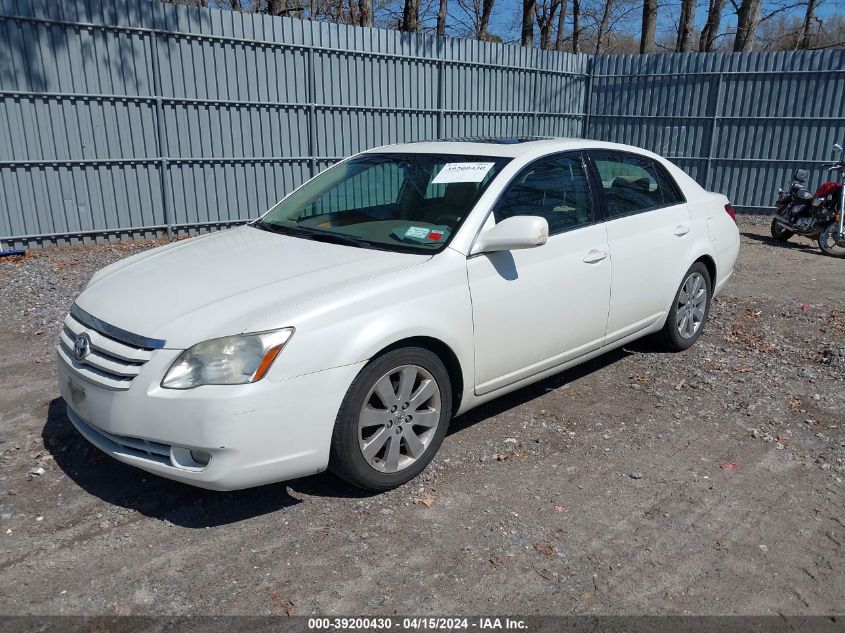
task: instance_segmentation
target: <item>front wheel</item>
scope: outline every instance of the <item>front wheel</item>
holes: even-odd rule
[[[448,372],[439,357],[429,350],[417,347],[408,347],[391,351],[371,361],[353,381],[340,408],[333,432],[329,467],[336,475],[354,485],[368,490],[383,491],[398,487],[420,474],[434,457],[446,434],[452,411],[452,391]]]
[[[676,294],[665,324],[659,335],[659,339],[666,348],[673,351],[680,351],[685,350],[692,346],[702,333],[709,311],[712,290],[712,283],[709,272],[704,264],[700,262],[695,262],[686,273]]]
[[[794,234],[793,232],[785,228],[776,220],[772,220],[771,227],[771,234],[774,239],[781,242],[785,242],[791,238]]]
[[[840,234],[838,221],[829,223],[822,231],[819,236],[818,241],[819,246],[824,253],[831,256],[841,258],[845,258],[845,235]]]

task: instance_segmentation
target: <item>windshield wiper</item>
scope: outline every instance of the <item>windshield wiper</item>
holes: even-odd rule
[[[282,234],[288,233],[284,226],[283,227],[279,225],[269,223],[262,220],[257,220],[250,225],[262,230]]]
[[[352,246],[360,248],[370,248],[378,250],[391,250],[388,246],[375,242],[353,236],[312,229],[305,227],[291,227],[259,221],[254,225],[261,229],[281,234],[289,235],[311,240]]]
[[[393,250],[386,244],[381,244],[378,242],[372,242],[361,237],[357,237],[340,233],[330,233],[326,231],[310,231],[306,229],[297,229],[305,232],[303,235],[306,239],[310,239],[316,242],[328,242],[332,244],[342,244],[345,246],[354,246],[358,248],[371,248],[380,251],[386,251]]]

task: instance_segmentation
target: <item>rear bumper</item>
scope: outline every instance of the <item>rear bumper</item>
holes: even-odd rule
[[[363,363],[330,369],[276,382],[265,380],[254,384],[226,386],[206,386],[184,391],[162,389],[158,383],[162,374],[158,369],[168,366],[172,359],[169,350],[160,350],[126,391],[112,391],[87,380],[59,355],[59,382],[71,422],[87,440],[115,459],[167,478],[209,489],[232,490],[300,477],[322,471],[327,467],[333,426],[343,397]],[[206,466],[190,458],[191,449],[204,451],[212,457]]]
[[[733,269],[731,269],[718,281],[714,290],[714,296],[718,296],[721,292],[724,287],[733,275]]]
[[[738,228],[733,237],[725,247],[720,249],[717,254],[717,271],[728,271],[719,275],[714,290],[714,296],[718,295],[732,276],[738,256],[740,247],[740,237]]]

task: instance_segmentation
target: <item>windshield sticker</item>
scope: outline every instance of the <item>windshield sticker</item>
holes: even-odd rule
[[[461,163],[447,163],[440,171],[431,182],[431,184],[443,184],[463,182],[472,182],[477,183],[482,181],[495,163],[489,162],[465,162]]]
[[[426,239],[430,231],[429,228],[412,226],[405,231],[404,236],[405,238],[418,239]]]
[[[402,229],[402,228],[395,229],[390,233],[397,239],[404,242],[411,242],[419,244],[429,244],[433,242],[441,242],[446,240],[450,233],[449,228],[442,225],[432,227],[425,227],[413,226]]]

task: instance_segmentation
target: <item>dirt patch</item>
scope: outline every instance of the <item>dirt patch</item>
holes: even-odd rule
[[[70,426],[57,395],[52,347],[66,307],[96,267],[129,253],[56,248],[0,267],[0,343],[7,352],[0,366],[0,613],[131,614],[479,613],[484,612],[607,614],[659,613],[840,614],[845,603],[845,532],[842,482],[845,451],[845,349],[842,298],[845,294],[845,262],[825,257],[807,240],[778,246],[767,239],[767,219],[741,218],[743,246],[736,274],[714,306],[704,337],[686,354],[664,354],[644,341],[502,398],[458,418],[431,468],[414,482],[386,494],[367,496],[326,475],[234,493],[211,493],[172,483],[115,462],[86,443]]]

